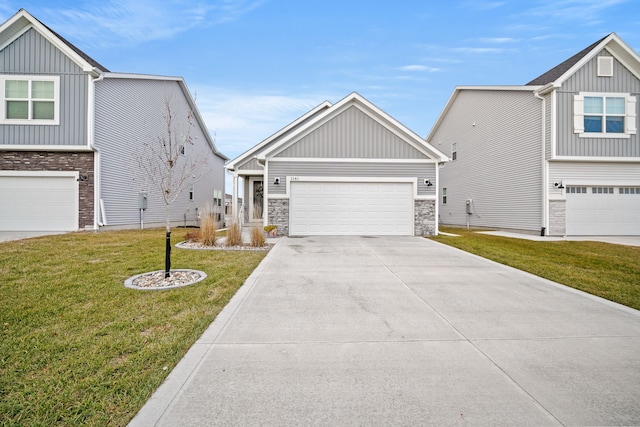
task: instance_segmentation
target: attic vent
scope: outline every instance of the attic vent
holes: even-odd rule
[[[613,57],[598,57],[597,66],[597,76],[602,77],[609,77],[613,76]]]

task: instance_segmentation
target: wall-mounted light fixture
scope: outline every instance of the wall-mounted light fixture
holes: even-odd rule
[[[274,180],[274,185],[280,185],[280,179],[279,177],[275,177]]]
[[[79,177],[77,179],[78,182],[83,182],[88,180],[88,175],[79,175]]]
[[[425,185],[427,186],[431,186],[433,185],[431,181],[429,179],[425,179],[424,182]]]
[[[562,181],[558,181],[553,183],[553,186],[558,189],[563,189],[565,188]]]

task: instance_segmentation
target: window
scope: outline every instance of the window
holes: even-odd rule
[[[579,133],[581,137],[610,137],[625,138],[632,134],[636,134],[637,129],[636,102],[636,97],[625,94],[598,94],[586,93],[574,96],[574,132]]]
[[[614,189],[611,187],[593,187],[592,189],[592,193],[595,194],[614,194]]]
[[[194,201],[194,186],[192,183],[189,187],[188,193],[188,197],[189,201]]]
[[[566,192],[572,194],[586,194],[587,192],[587,188],[585,187],[568,186]]]
[[[59,77],[49,77],[1,76],[0,81],[0,93],[2,97],[2,103],[0,107],[0,123],[9,124],[44,124],[53,125],[58,124],[59,96]]]
[[[457,143],[453,143],[451,148],[451,152],[452,160],[456,160],[457,158]]]
[[[443,188],[442,191],[442,203],[443,205],[447,203],[447,188]]]
[[[619,188],[619,194],[633,194],[640,195],[640,187],[623,187]]]

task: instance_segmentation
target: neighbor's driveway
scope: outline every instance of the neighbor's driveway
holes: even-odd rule
[[[133,421],[131,425],[344,425],[446,425],[467,423],[479,425],[640,425],[640,313],[425,239],[402,237],[311,237],[282,239]]]

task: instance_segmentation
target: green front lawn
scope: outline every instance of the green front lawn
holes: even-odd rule
[[[267,252],[189,250],[172,248],[172,268],[188,268],[207,272],[208,278],[192,286],[160,291],[139,291],[125,288],[122,282],[131,275],[164,269],[164,229],[70,234],[0,243],[0,425],[126,425],[222,309],[263,258]],[[186,230],[174,229],[172,235],[173,244],[183,240]]]
[[[431,239],[536,275],[601,297],[640,310],[640,247],[636,247],[584,241],[535,241],[487,235],[464,229],[441,227],[440,231],[459,235],[459,237],[440,235]]]

